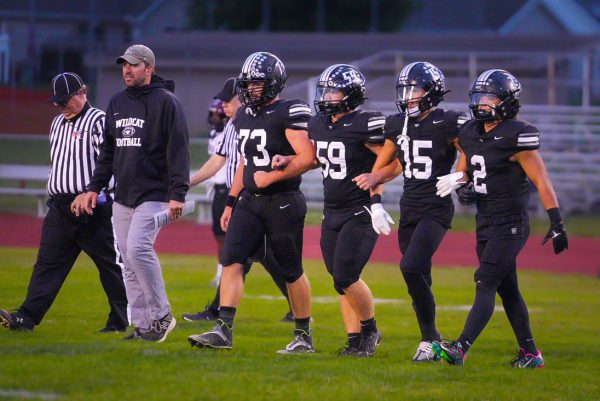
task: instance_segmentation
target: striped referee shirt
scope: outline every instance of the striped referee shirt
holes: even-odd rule
[[[62,114],[54,118],[50,129],[51,165],[47,187],[49,196],[65,194],[78,194],[84,191],[93,174],[96,160],[100,151],[100,145],[103,139],[105,112],[86,104],[80,114],[68,121]]]
[[[233,119],[229,119],[224,129],[222,141],[216,152],[216,154],[226,158],[226,163],[225,167],[226,171],[226,184],[229,189],[233,183],[236,171],[241,159],[241,155],[238,150],[237,141],[237,132],[233,123]]]

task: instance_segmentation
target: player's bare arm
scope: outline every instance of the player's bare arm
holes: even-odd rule
[[[314,166],[315,160],[315,151],[312,142],[309,140],[307,131],[299,130],[286,129],[285,133],[288,141],[290,143],[296,154],[294,157],[287,159],[288,163],[285,168],[266,172],[259,171],[254,174],[255,182],[258,188],[265,188],[276,182],[283,181],[298,176],[302,174]]]

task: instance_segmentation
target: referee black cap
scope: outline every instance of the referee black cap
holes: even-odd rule
[[[55,76],[52,81],[53,96],[48,100],[51,102],[58,103],[62,103],[66,101],[74,94],[81,89],[85,88],[85,84],[80,76],[72,72],[64,72]]]
[[[232,77],[233,78],[228,78],[223,85],[222,89],[221,90],[214,98],[215,99],[219,99],[223,101],[228,102],[236,95],[235,85],[235,81],[236,79]]]

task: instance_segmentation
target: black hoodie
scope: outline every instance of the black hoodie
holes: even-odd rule
[[[89,191],[98,192],[109,183],[111,176],[115,176],[115,201],[128,207],[136,207],[146,201],[155,201],[166,202],[173,200],[184,202],[189,186],[190,165],[189,142],[186,120],[181,105],[173,93],[174,83],[153,75],[149,85],[124,89],[111,98],[106,113],[104,139],[91,182],[87,187]]]

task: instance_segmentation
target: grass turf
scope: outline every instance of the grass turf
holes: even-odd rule
[[[599,395],[600,350],[596,342],[600,327],[596,318],[600,305],[600,281],[589,277],[566,276],[520,271],[521,288],[528,303],[534,334],[546,360],[546,369],[519,371],[506,366],[516,351],[515,340],[504,313],[497,311],[470,353],[465,366],[458,368],[444,364],[416,365],[410,361],[418,342],[417,326],[406,290],[396,265],[370,264],[363,275],[376,297],[389,301],[376,304],[377,319],[384,336],[381,347],[372,359],[362,360],[334,357],[332,353],[346,341],[332,283],[320,261],[307,261],[305,265],[313,288],[313,311],[316,354],[300,356],[281,356],[274,353],[291,339],[291,324],[278,322],[288,310],[283,299],[267,300],[263,295],[277,297],[277,290],[261,267],[256,265],[247,280],[246,292],[236,320],[235,347],[231,352],[191,349],[186,340],[188,335],[211,328],[210,324],[186,324],[181,321],[164,344],[121,342],[121,334],[99,334],[95,332],[104,323],[107,307],[93,264],[83,255],[75,266],[53,306],[40,326],[32,333],[0,331],[0,399],[19,399],[17,391],[27,391],[28,400],[37,395],[63,400],[292,400],[385,400],[594,400]],[[160,255],[172,308],[176,315],[200,309],[214,293],[207,285],[214,272],[215,258]],[[434,269],[434,285],[438,307],[438,325],[446,337],[456,337],[460,332],[474,293],[471,269]],[[0,248],[0,308],[17,307],[23,299],[36,253],[33,249]]]

